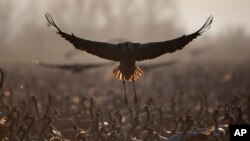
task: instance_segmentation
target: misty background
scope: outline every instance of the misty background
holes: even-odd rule
[[[51,13],[57,25],[64,31],[87,39],[114,43],[126,41],[137,42],[143,43],[147,42],[167,40],[194,32],[202,26],[208,16],[213,15],[214,17],[212,28],[203,35],[188,45],[184,50],[163,56],[153,61],[162,61],[171,59],[186,60],[191,59],[191,61],[199,60],[214,61],[245,61],[249,59],[250,51],[249,47],[250,27],[250,21],[249,16],[250,10],[248,6],[250,2],[247,0],[234,1],[236,0],[222,0],[218,1],[204,0],[203,1],[197,0],[135,0],[76,0],[72,1],[66,0],[55,0],[51,1],[47,0],[40,1],[34,0],[0,0],[0,64],[31,64],[31,59],[40,59],[47,62],[56,63],[69,63],[78,62],[82,63],[93,62],[106,62],[104,60],[81,51],[74,50],[73,46],[53,32],[46,24],[45,12]],[[201,49],[206,48],[203,53],[196,58],[192,57],[191,52],[196,49]]]

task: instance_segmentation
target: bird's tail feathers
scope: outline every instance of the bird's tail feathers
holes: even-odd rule
[[[113,70],[113,73],[118,80],[120,80],[133,81],[134,79],[134,81],[138,79],[142,75],[143,71],[138,67],[137,66],[133,74],[129,76],[124,75],[121,71],[119,66]]]
[[[138,80],[136,79],[140,78],[141,74],[142,76],[143,71],[138,67],[136,67],[135,71],[132,78],[134,80]],[[130,81],[132,81],[131,79]]]
[[[213,21],[213,16],[212,15],[208,17],[205,23],[198,31],[198,33],[202,34],[204,32],[210,29],[211,28],[211,24]]]

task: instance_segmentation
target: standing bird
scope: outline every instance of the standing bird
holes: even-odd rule
[[[56,30],[56,33],[60,35],[68,41],[73,44],[76,49],[82,50],[87,52],[93,55],[106,59],[119,62],[119,66],[113,70],[114,75],[118,80],[122,80],[124,88],[125,96],[125,104],[127,105],[127,101],[125,81],[132,81],[134,90],[134,99],[135,105],[137,102],[137,96],[134,81],[138,79],[142,75],[142,70],[136,66],[136,61],[142,61],[148,59],[153,59],[162,55],[166,53],[171,53],[183,49],[185,45],[186,45],[194,39],[210,28],[213,20],[213,16],[210,16],[202,27],[197,31],[193,33],[188,35],[184,35],[178,38],[170,40],[159,42],[143,43],[145,44],[128,42],[114,44],[103,42],[93,41],[77,37],[73,34],[69,34],[62,31],[55,23],[52,17],[49,13],[46,13],[45,16],[47,20],[49,27]]]
[[[0,69],[0,90],[3,86],[3,84],[5,80],[6,76],[6,75],[5,71],[1,68]]]

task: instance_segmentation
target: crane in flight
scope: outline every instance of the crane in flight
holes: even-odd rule
[[[134,90],[134,103],[136,104],[138,99],[137,96],[134,82],[141,76],[142,72],[140,68],[136,66],[136,61],[141,61],[149,59],[153,59],[162,55],[166,53],[171,53],[182,49],[190,42],[194,39],[201,35],[201,34],[209,29],[213,20],[212,16],[208,17],[204,25],[194,33],[188,35],[184,35],[175,39],[157,42],[141,43],[124,42],[115,44],[103,42],[89,40],[78,37],[73,34],[69,34],[62,31],[55,23],[50,13],[46,13],[45,16],[48,22],[48,26],[55,30],[57,34],[61,35],[65,39],[71,43],[77,49],[85,51],[93,55],[106,59],[114,61],[119,62],[119,64],[113,71],[113,73],[118,80],[122,80],[124,89],[124,101],[126,106],[128,104],[126,90],[125,81],[132,81]]]
[[[58,69],[71,71],[73,73],[78,73],[91,69],[102,67],[113,65],[115,63],[101,63],[85,64],[81,64],[77,63],[73,64],[53,64],[42,62],[39,60],[33,60],[33,64],[36,65],[43,67],[51,68],[55,68]]]
[[[32,60],[32,63],[35,65],[48,68],[52,68],[59,69],[67,71],[71,71],[73,73],[80,73],[87,70],[102,67],[114,65],[114,63],[102,63],[84,64],[79,63],[69,64],[54,64],[43,62],[39,60]],[[138,66],[141,68],[145,71],[149,71],[157,68],[170,66],[176,64],[177,61],[175,60],[171,60],[173,61],[169,61],[158,63],[156,63],[148,65],[144,64]]]

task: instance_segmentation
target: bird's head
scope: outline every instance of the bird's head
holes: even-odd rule
[[[130,42],[126,42],[124,43],[127,49],[127,51],[132,51],[133,45],[134,44]]]

